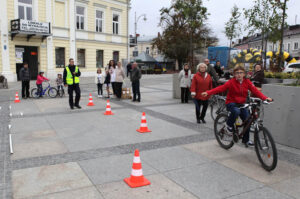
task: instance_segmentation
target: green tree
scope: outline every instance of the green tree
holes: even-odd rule
[[[211,30],[207,27],[205,23],[208,15],[207,8],[203,6],[202,0],[174,0],[169,8],[163,8],[160,10],[161,16],[159,26],[163,27],[163,33],[153,40],[153,47],[157,47],[163,54],[169,58],[177,60],[180,68],[182,67],[183,62],[189,61],[191,66],[193,67],[193,58],[194,50],[198,50],[217,42],[217,38],[211,36]]]
[[[232,45],[232,40],[240,35],[241,31],[241,25],[240,21],[241,13],[236,5],[234,5],[234,6],[231,10],[231,16],[228,22],[226,22],[225,27],[225,33],[226,37],[230,40],[230,48],[228,54],[228,65],[229,67],[230,57],[230,53]]]

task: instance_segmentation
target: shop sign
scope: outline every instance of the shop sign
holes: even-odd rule
[[[19,20],[13,20],[11,25],[12,25],[11,29],[13,30],[11,31],[18,31],[31,32],[36,33],[49,34],[50,32],[50,30],[49,23],[33,21],[26,20],[22,19],[17,19]]]

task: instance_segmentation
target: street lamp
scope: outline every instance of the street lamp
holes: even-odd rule
[[[136,11],[135,13],[135,32],[136,44],[137,42],[137,24],[140,18],[143,17],[143,20],[146,21],[147,20],[146,15],[147,14],[143,14],[138,17],[136,15]]]

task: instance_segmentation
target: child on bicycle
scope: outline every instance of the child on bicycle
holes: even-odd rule
[[[103,88],[104,77],[100,68],[98,68],[97,71],[95,78],[95,82],[97,86],[98,90],[98,95],[99,99],[101,97],[103,97],[103,93],[102,86]]]
[[[39,96],[42,97],[43,90],[42,85],[43,82],[45,81],[49,81],[49,79],[47,79],[47,78],[42,75],[44,75],[44,71],[40,71],[38,76],[37,77],[36,83]]]
[[[240,108],[246,101],[248,94],[249,89],[254,95],[263,100],[272,101],[272,99],[262,94],[252,83],[249,79],[245,78],[245,71],[244,67],[237,65],[233,71],[234,77],[228,81],[223,85],[202,93],[201,95],[205,97],[209,95],[213,95],[221,92],[228,91],[226,99],[226,105],[227,109],[230,113],[227,122],[227,131],[233,132],[233,127],[236,120],[239,115],[244,122],[249,116],[249,112],[246,108],[240,109]],[[243,135],[242,141],[246,147],[254,145],[249,139],[249,130]]]
[[[62,93],[64,93],[64,89],[63,88],[64,84],[63,81],[62,74],[58,74],[56,80],[57,87],[58,91],[61,90],[62,90]]]

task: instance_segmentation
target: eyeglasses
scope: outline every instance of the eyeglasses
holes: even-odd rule
[[[244,72],[235,72],[236,75],[240,75],[244,74]]]

